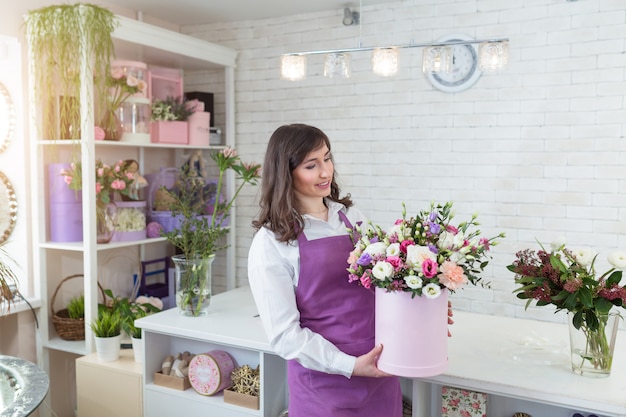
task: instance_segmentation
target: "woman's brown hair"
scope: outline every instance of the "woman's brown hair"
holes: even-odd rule
[[[304,228],[304,221],[302,215],[297,209],[297,203],[293,187],[292,171],[303,162],[307,155],[325,145],[330,152],[331,146],[328,137],[318,128],[304,124],[291,124],[281,126],[271,135],[265,156],[263,167],[259,217],[251,223],[257,230],[262,227],[266,227],[274,233],[278,241],[287,242],[296,239],[298,235]],[[340,199],[340,189],[336,181],[337,174],[335,170],[331,184],[331,191],[328,199],[338,202],[347,207],[353,206],[349,194]]]

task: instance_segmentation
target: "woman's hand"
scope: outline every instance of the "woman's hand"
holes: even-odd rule
[[[371,351],[361,356],[357,357],[352,376],[378,377],[387,377],[391,375],[384,372],[377,368],[377,361],[382,351],[383,347],[380,343],[379,345],[375,346]]]
[[[448,324],[450,325],[454,324],[454,321],[452,319],[453,315],[452,306],[450,301],[448,301]],[[448,331],[448,337],[451,337],[451,334],[449,328]]]

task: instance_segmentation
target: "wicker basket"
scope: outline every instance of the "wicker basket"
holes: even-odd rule
[[[74,319],[69,317],[69,313],[67,309],[63,309],[57,312],[54,311],[54,305],[57,294],[62,285],[67,281],[74,278],[82,278],[83,274],[77,274],[66,277],[58,284],[52,297],[50,303],[52,314],[52,321],[57,333],[62,339],[70,341],[76,341],[85,340],[85,323],[84,318]],[[105,292],[98,281],[98,286],[103,300],[105,300]]]

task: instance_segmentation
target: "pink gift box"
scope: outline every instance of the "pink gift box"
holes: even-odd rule
[[[206,112],[197,112],[188,117],[189,131],[189,145],[204,146],[208,146],[210,143],[210,113]]]
[[[151,124],[151,142],[154,143],[179,144],[188,144],[188,121],[153,121]]]

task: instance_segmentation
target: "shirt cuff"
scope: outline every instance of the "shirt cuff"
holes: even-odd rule
[[[333,365],[333,368],[337,369],[339,374],[342,375],[349,379],[352,375],[356,361],[356,357],[347,354],[343,352],[339,352],[335,358]]]

